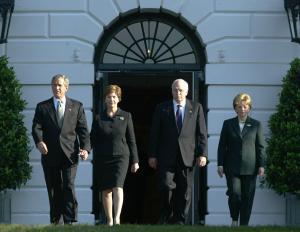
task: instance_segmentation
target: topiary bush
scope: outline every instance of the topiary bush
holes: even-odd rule
[[[26,127],[24,125],[22,112],[26,106],[26,102],[21,97],[21,86],[17,79],[14,71],[12,67],[8,67],[8,58],[2,55],[0,58],[0,192],[7,189],[15,189],[26,183],[30,176],[32,168],[29,164],[29,155],[30,151],[29,140]]]
[[[279,96],[279,103],[276,108],[276,112],[269,118],[269,127],[271,132],[271,136],[267,141],[268,146],[266,150],[267,156],[266,179],[268,186],[280,194],[289,193],[294,194],[300,197],[300,59],[297,58],[292,61],[290,69],[287,74],[283,79],[283,83],[281,92]]]

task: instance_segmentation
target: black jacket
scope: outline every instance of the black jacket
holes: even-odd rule
[[[48,155],[42,155],[42,165],[55,166],[60,163],[61,154],[62,150],[63,152],[73,164],[78,163],[78,158],[79,148],[89,151],[90,149],[90,141],[86,118],[82,103],[66,97],[66,102],[63,125],[61,129],[58,125],[55,107],[53,101],[53,97],[45,101],[38,103],[35,112],[32,128],[32,135],[36,144],[41,141],[45,142],[48,148]]]
[[[179,134],[176,124],[174,111],[173,100],[158,104],[154,113],[149,145],[149,156],[157,158],[159,166],[168,167],[172,167],[176,162],[176,158],[179,148],[185,166],[190,167],[194,166],[195,158],[201,155],[207,155],[207,136],[206,125],[202,107],[201,104],[187,100],[186,103],[182,128]]]
[[[131,114],[128,112],[118,109],[114,117],[112,118],[108,118],[105,111],[101,112],[101,114],[93,120],[92,128],[90,136],[93,149],[97,154],[102,155],[125,156],[129,157],[132,163],[138,162],[138,154],[136,144],[135,136]],[[97,156],[94,156],[94,159],[97,160]]]
[[[247,118],[243,129],[241,133],[237,116],[235,117],[224,121],[223,126],[220,137],[218,149],[218,166],[223,166],[225,174],[230,173],[240,175],[253,175],[257,174],[258,167],[265,167],[265,155],[264,151],[265,143],[261,123],[253,118],[247,117]]]

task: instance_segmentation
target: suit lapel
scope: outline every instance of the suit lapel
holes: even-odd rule
[[[62,128],[63,128],[65,124],[70,121],[70,118],[72,114],[72,109],[73,105],[71,100],[68,98],[66,98],[66,102],[64,114],[64,118]]]
[[[241,137],[242,136],[239,125],[238,117],[235,117],[232,122],[232,125],[234,130],[239,137]]]
[[[192,105],[189,100],[186,100],[186,103],[184,115],[182,128],[183,130],[186,126],[187,125],[188,125],[190,119],[193,113],[193,109]]]
[[[169,112],[170,112],[169,115],[171,121],[174,122],[175,127],[177,128],[175,115],[174,112],[175,112],[174,107],[173,101],[170,101],[168,105],[167,104],[167,108],[166,111]]]
[[[123,124],[125,119],[125,114],[123,110],[119,108],[118,107],[116,114],[115,112],[115,116],[113,118],[113,122],[118,124]]]
[[[47,103],[47,109],[49,113],[49,115],[55,125],[56,124],[58,126],[57,118],[56,116],[56,112],[53,100],[53,98],[50,98]]]
[[[174,108],[173,101],[169,101],[164,107],[162,110],[166,113],[167,116],[169,121],[172,122],[172,127],[174,127],[178,132],[177,125],[174,110]]]
[[[242,131],[241,136],[244,137],[247,133],[251,127],[252,125],[250,117],[246,117],[248,118],[246,119],[244,127]]]

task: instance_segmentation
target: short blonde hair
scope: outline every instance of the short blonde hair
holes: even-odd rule
[[[106,97],[107,95],[111,93],[115,93],[119,99],[119,101],[121,101],[122,93],[122,92],[121,88],[117,85],[108,85],[106,88],[104,96]]]
[[[64,80],[64,84],[67,89],[69,86],[69,80],[67,76],[62,74],[56,74],[56,75],[52,77],[51,84],[52,84],[56,81],[60,79],[63,79]]]
[[[233,100],[233,106],[234,110],[235,108],[240,102],[244,102],[248,105],[251,110],[252,106],[252,100],[249,94],[245,93],[240,93],[236,95]]]

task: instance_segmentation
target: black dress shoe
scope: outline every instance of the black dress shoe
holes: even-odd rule
[[[163,225],[164,224],[169,224],[169,216],[168,216],[164,214],[162,215],[161,215],[157,224]]]
[[[172,224],[179,225],[184,225],[186,224],[182,221],[176,221]]]
[[[63,223],[66,225],[72,225],[72,222],[71,221],[67,221]]]
[[[51,220],[51,224],[54,225],[62,225],[63,224],[63,220],[62,219],[58,219],[54,218],[56,219]]]

